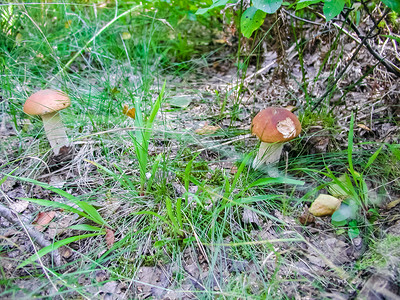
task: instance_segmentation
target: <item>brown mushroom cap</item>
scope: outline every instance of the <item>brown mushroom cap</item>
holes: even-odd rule
[[[285,142],[290,140],[296,137],[300,134],[301,130],[301,125],[297,117],[293,113],[286,109],[277,107],[269,107],[259,112],[253,119],[251,126],[251,130],[252,134],[256,135],[262,142],[269,143],[276,143]]]
[[[45,90],[41,90],[31,95],[26,101],[23,108],[24,112],[30,115],[44,115],[49,113],[53,113],[66,108],[70,106],[70,99],[64,92],[47,89]]]

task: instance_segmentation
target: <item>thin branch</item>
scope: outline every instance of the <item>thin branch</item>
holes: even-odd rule
[[[23,216],[24,215],[19,215],[8,208],[1,204],[0,205],[0,216],[3,217],[16,226],[23,227],[29,235],[39,246],[43,248],[53,244],[45,238],[43,234],[32,227],[29,223],[30,223],[27,217]],[[61,266],[61,257],[57,249],[52,252],[52,256],[55,266]]]
[[[381,64],[385,66],[388,71],[394,74],[398,77],[400,77],[400,70],[396,65],[389,61],[385,60],[385,58],[383,57],[372,48],[368,41],[367,42],[366,40],[365,45],[368,50]],[[362,34],[351,20],[347,19],[347,22],[355,33],[356,33],[359,38],[363,38]]]
[[[342,77],[353,62],[361,49],[366,43],[367,40],[372,36],[375,29],[376,29],[376,25],[374,25],[369,31],[363,38],[361,41],[360,45],[357,47],[349,61],[341,71],[334,81],[328,88],[325,93],[321,96],[312,109],[313,112],[320,104],[334,89],[338,82]],[[379,20],[379,21],[374,24],[378,24],[386,17],[386,16],[389,12],[389,10],[386,10]]]

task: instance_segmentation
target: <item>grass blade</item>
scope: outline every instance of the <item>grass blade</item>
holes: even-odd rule
[[[76,236],[71,237],[58,241],[51,245],[43,248],[38,251],[38,252],[31,256],[20,264],[17,268],[21,268],[27,265],[28,264],[32,263],[39,258],[59,248],[60,247],[68,244],[82,239],[99,235],[106,234],[104,233],[90,233],[92,234],[87,234]]]

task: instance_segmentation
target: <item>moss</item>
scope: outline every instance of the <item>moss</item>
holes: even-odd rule
[[[399,263],[400,251],[400,236],[395,236],[389,234],[382,240],[374,242],[371,248],[356,265],[358,269],[365,270],[363,269],[374,268],[383,269]]]

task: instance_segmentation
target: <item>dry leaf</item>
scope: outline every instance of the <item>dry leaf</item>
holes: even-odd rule
[[[129,106],[126,104],[124,104],[123,110],[123,114],[131,118],[135,119],[135,108],[130,108],[129,110]]]
[[[357,127],[361,128],[368,131],[372,131],[370,128],[365,125],[360,123],[361,124],[357,124]]]
[[[196,133],[200,135],[212,134],[219,130],[220,128],[219,126],[215,126],[209,125],[206,123],[203,127],[195,130],[195,134]]]
[[[58,217],[57,222],[51,222],[47,231],[47,235],[50,239],[54,239],[56,236],[61,234],[66,231],[72,222],[78,218],[79,217],[75,214],[70,214],[66,215],[58,214]]]
[[[67,258],[66,259],[72,256],[72,252],[71,248],[64,246],[63,246],[59,248],[59,252],[63,258]]]
[[[213,40],[214,43],[223,44],[227,43],[227,40],[223,38],[224,39],[217,39]]]
[[[16,44],[19,46],[21,43],[23,39],[23,37],[21,33],[17,33],[16,37],[15,38]]]
[[[40,212],[35,222],[33,222],[37,225],[35,227],[38,231],[42,231],[46,228],[44,226],[50,223],[54,217],[55,217],[56,213],[55,211],[48,211],[46,212]]]
[[[10,204],[10,209],[15,211],[19,213],[21,213],[28,207],[29,203],[30,202],[26,201],[20,200],[22,201],[17,201]]]
[[[131,38],[131,34],[128,32],[123,32],[121,35],[121,36],[123,40],[127,40]]]
[[[235,174],[237,173],[238,169],[236,165],[233,165],[230,170],[230,174],[234,175]]]
[[[244,208],[242,217],[242,221],[246,224],[254,224],[260,227],[261,227],[261,224],[260,219],[259,219],[257,214],[252,210],[245,208]]]
[[[395,200],[387,204],[386,208],[388,209],[392,209],[393,208],[399,204],[400,204],[400,198]]]
[[[71,26],[72,22],[72,20],[69,20],[65,22],[64,27],[67,29]]]
[[[110,249],[113,245],[115,241],[114,231],[110,229],[106,228],[106,234],[105,236],[107,247]]]
[[[289,105],[285,107],[284,108],[292,112],[293,112],[298,109],[296,108],[298,107],[296,107],[292,105]]]
[[[315,222],[315,218],[313,214],[310,213],[307,207],[306,207],[303,212],[299,217],[298,219],[299,221],[302,225],[308,225]]]
[[[332,196],[325,194],[320,194],[315,200],[312,204],[309,210],[310,213],[317,217],[328,216],[332,215],[339,207],[342,201]]]

